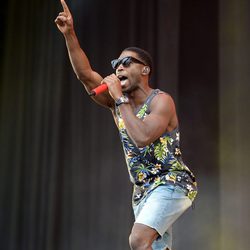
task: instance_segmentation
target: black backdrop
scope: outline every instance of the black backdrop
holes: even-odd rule
[[[93,250],[128,250],[128,236],[133,220],[130,202],[132,189],[130,185],[121,147],[116,129],[109,111],[97,106],[89,98],[73,73],[68,58],[63,38],[54,25],[54,20],[61,8],[59,1],[31,0],[24,2],[10,0],[1,7],[1,33],[0,132],[0,213],[0,248],[6,250],[76,250],[80,249]],[[233,244],[221,247],[220,188],[224,187],[220,180],[220,104],[219,79],[220,61],[219,52],[222,46],[220,40],[219,1],[193,1],[171,0],[117,1],[113,0],[99,1],[95,0],[75,1],[71,0],[68,4],[74,16],[75,26],[81,45],[85,50],[94,68],[104,76],[112,72],[109,61],[118,56],[122,49],[129,46],[139,46],[149,51],[153,57],[155,67],[151,85],[168,92],[174,97],[178,110],[182,136],[182,146],[184,159],[197,176],[199,185],[199,193],[194,210],[190,210],[175,224],[174,249],[187,250],[229,249]]]

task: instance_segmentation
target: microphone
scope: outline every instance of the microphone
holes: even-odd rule
[[[100,85],[92,90],[89,94],[89,96],[95,96],[100,94],[104,92],[108,89],[108,87],[106,83],[104,83]]]

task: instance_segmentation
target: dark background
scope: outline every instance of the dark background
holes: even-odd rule
[[[128,237],[133,221],[131,202],[131,187],[118,134],[110,112],[91,101],[76,78],[70,65],[63,37],[53,22],[61,8],[59,1],[37,0],[28,0],[21,2],[10,0],[1,4],[0,77],[0,250],[129,250]],[[174,250],[249,250],[249,222],[250,218],[249,185],[249,126],[250,35],[250,4],[248,0],[213,0],[209,1],[195,0],[130,0],[126,1],[110,0],[103,1],[93,0],[69,0],[68,4],[74,17],[75,27],[82,47],[86,52],[94,69],[104,76],[112,72],[109,61],[119,56],[122,49],[131,46],[139,46],[149,51],[155,60],[151,86],[169,92],[175,100],[179,116],[184,160],[197,176],[199,187],[199,194],[195,203],[195,209],[190,209],[176,223],[174,229]]]

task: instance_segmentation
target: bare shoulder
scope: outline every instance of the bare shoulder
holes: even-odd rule
[[[178,125],[178,118],[176,112],[175,104],[173,98],[167,93],[162,91],[158,93],[153,99],[150,106],[150,110],[151,114],[157,115],[160,119],[160,116],[166,123],[167,124],[166,131],[171,131],[177,127]]]
[[[150,103],[150,108],[151,112],[165,112],[169,113],[175,112],[175,104],[173,99],[170,94],[166,93],[167,92],[160,91],[152,100],[151,105]]]

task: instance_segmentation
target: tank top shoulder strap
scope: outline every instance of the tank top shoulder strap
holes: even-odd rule
[[[161,92],[159,89],[154,89],[151,93],[146,100],[145,104],[149,105],[154,97]]]
[[[150,104],[155,96],[161,93],[165,93],[164,92],[158,89],[154,89],[151,94],[150,94],[145,102],[145,103],[147,106],[146,114],[147,113],[148,113],[151,111],[149,110]]]

